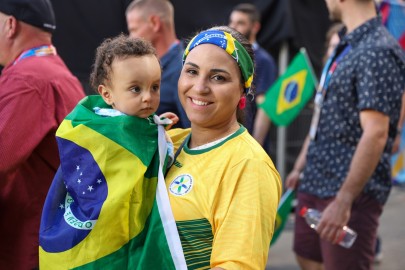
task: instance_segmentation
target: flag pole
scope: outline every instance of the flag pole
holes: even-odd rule
[[[308,65],[312,76],[313,82],[316,87],[315,88],[317,87],[319,83],[314,71],[312,64],[305,48],[303,46],[301,49],[300,47],[300,52],[303,54]]]
[[[283,187],[284,185],[284,181],[286,174],[285,164],[286,162],[286,150],[287,128],[283,126],[279,126],[277,129],[277,165],[277,169],[283,182]],[[279,75],[281,76],[286,71],[288,63],[288,44],[285,40],[281,46],[279,56]]]

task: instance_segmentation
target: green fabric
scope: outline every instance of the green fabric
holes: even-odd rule
[[[197,219],[199,220],[179,221],[176,222],[180,237],[183,246],[183,250],[187,264],[189,270],[196,269],[210,269],[210,258],[212,250],[212,244],[213,238],[211,225],[207,219]],[[198,247],[198,250],[195,249]]]
[[[293,189],[288,189],[283,195],[280,201],[280,203],[278,209],[276,218],[275,229],[271,244],[272,245],[275,243],[282,232],[284,228],[292,209],[292,203],[295,197],[295,193]]]

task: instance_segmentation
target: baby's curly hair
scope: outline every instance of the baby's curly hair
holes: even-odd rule
[[[95,61],[92,70],[90,77],[90,83],[92,88],[97,92],[98,86],[102,84],[106,84],[109,82],[112,69],[111,67],[114,60],[117,59],[125,59],[129,57],[139,57],[147,55],[155,55],[158,60],[158,58],[155,50],[151,43],[147,41],[140,38],[132,38],[123,34],[121,34],[116,37],[107,39],[103,41],[96,51]]]

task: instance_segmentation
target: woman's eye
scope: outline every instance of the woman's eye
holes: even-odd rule
[[[139,93],[141,91],[140,87],[136,86],[131,88],[130,87],[130,91],[135,93]]]
[[[196,75],[197,73],[197,71],[193,69],[187,69],[186,72],[187,73],[191,75]]]
[[[225,81],[225,77],[220,75],[214,75],[212,78],[213,80],[218,81]]]

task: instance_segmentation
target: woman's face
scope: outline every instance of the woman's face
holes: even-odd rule
[[[178,91],[180,100],[193,126],[195,125],[207,128],[221,127],[236,122],[236,109],[243,92],[243,86],[241,82],[241,74],[238,66],[235,60],[225,51],[215,45],[209,44],[204,44],[196,47],[188,54],[181,72],[178,84]]]

